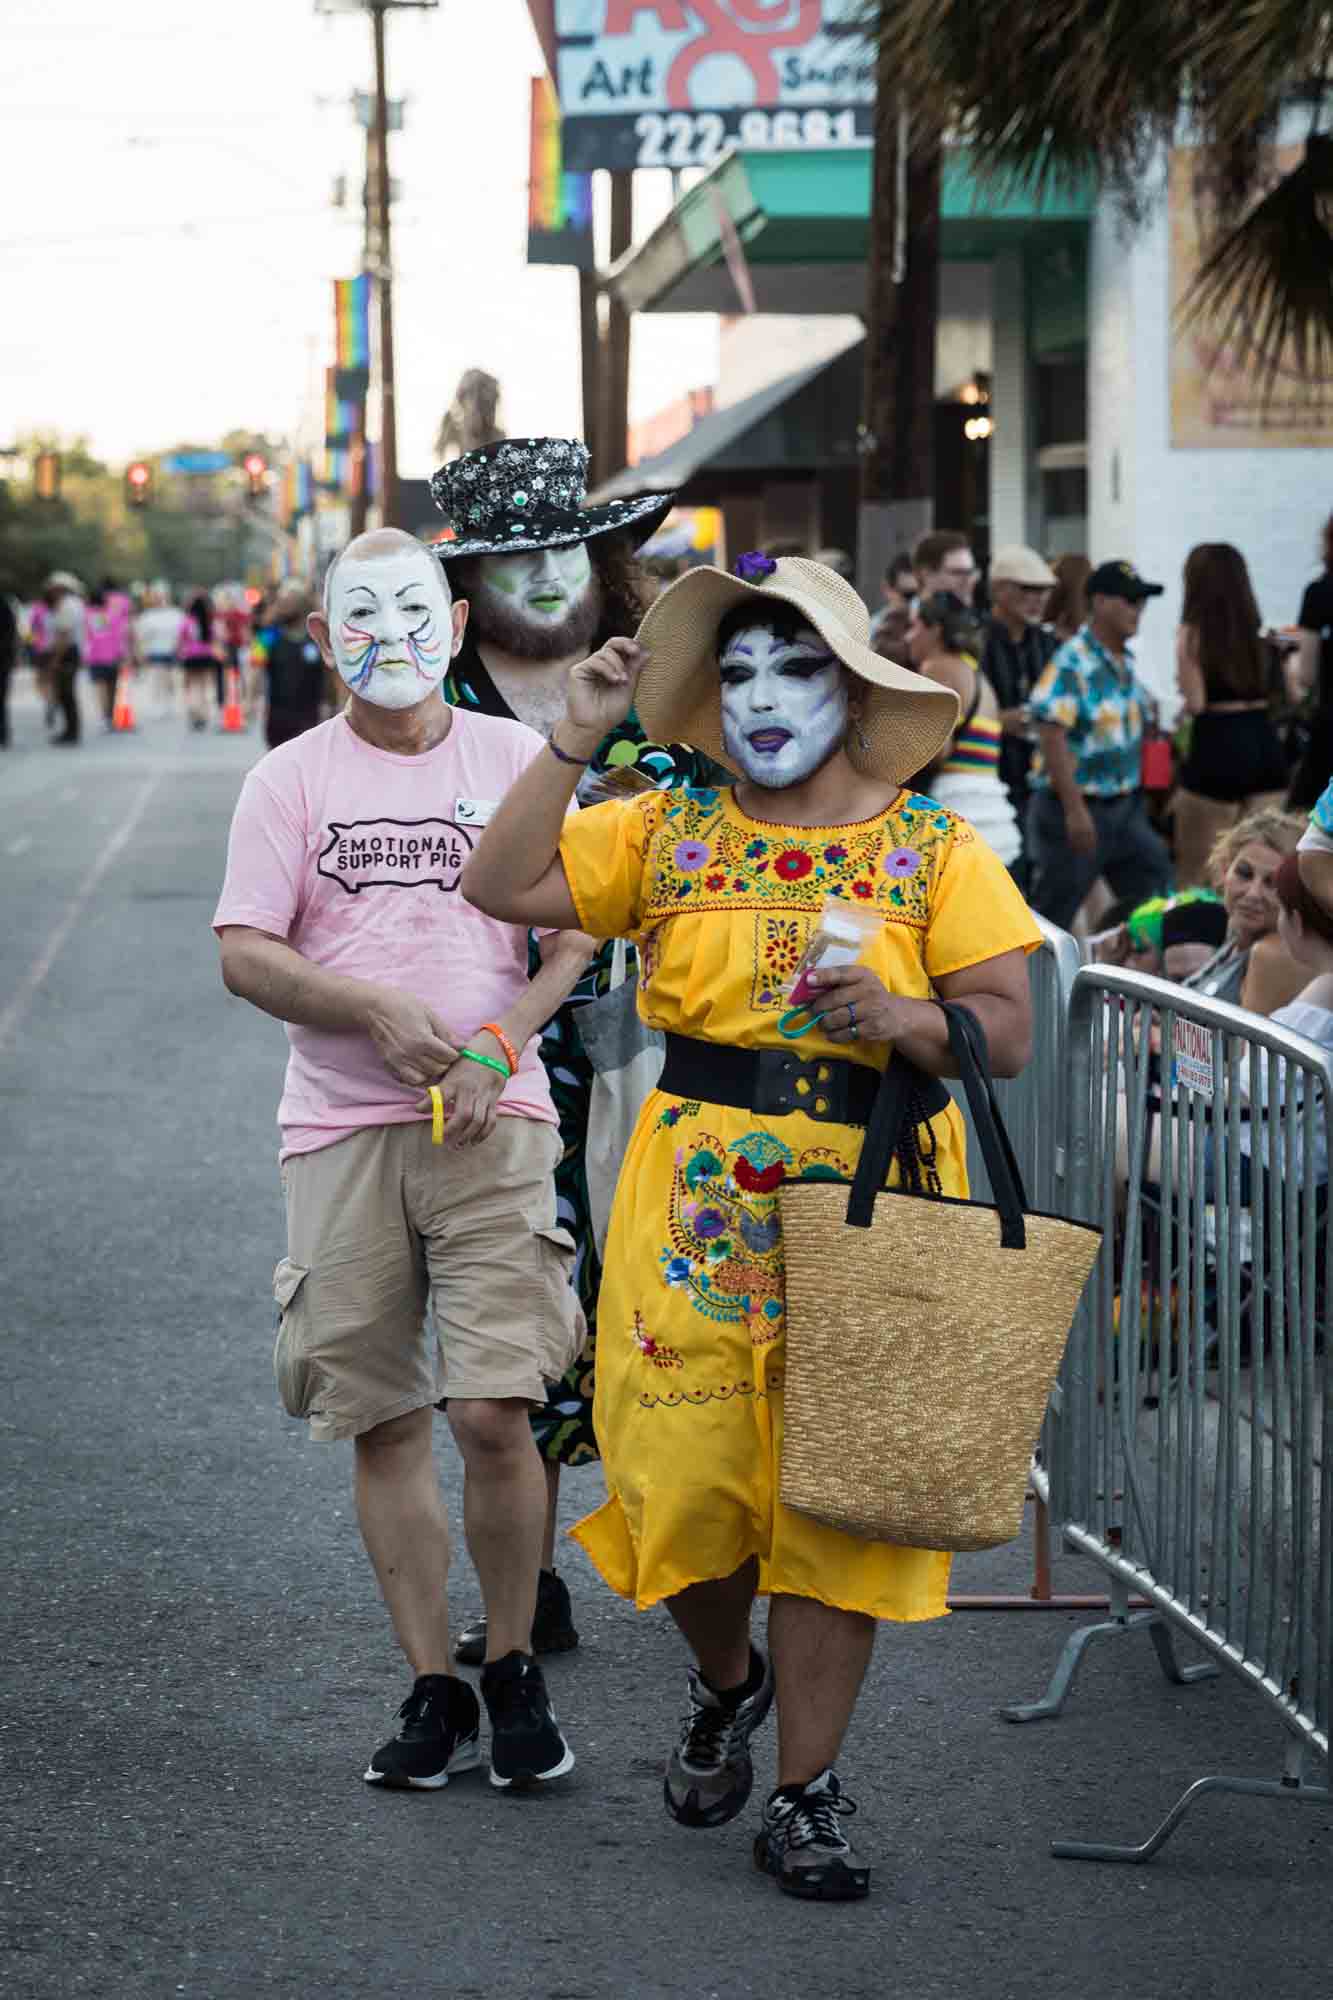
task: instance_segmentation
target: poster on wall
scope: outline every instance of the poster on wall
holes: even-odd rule
[[[1333,444],[1333,383],[1312,382],[1293,365],[1281,366],[1268,396],[1247,355],[1226,344],[1216,323],[1179,318],[1173,324],[1170,352],[1171,443],[1174,448],[1315,447]],[[1172,312],[1177,315],[1203,260],[1201,216],[1206,224],[1209,197],[1200,150],[1176,147],[1169,158],[1169,210]],[[1301,161],[1301,147],[1273,147],[1271,185]]]
[[[875,60],[858,24],[863,0],[555,0],[557,83],[563,115],[564,165],[570,170],[707,167],[731,144],[744,147],[819,148],[865,145],[871,139]]]

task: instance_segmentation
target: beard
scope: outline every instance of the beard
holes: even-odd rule
[[[473,594],[471,630],[477,641],[530,663],[540,664],[589,652],[602,618],[602,589],[595,573],[582,597],[559,621],[536,621],[513,610],[498,591],[482,589]]]

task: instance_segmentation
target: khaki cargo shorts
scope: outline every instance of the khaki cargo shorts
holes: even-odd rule
[[[501,1116],[490,1139],[464,1152],[432,1146],[429,1120],[365,1128],[326,1148],[288,1158],[283,1167],[290,1254],[277,1265],[273,1286],[280,1316],[274,1361],[281,1400],[290,1415],[308,1418],[311,1436],[324,1441],[347,1439],[443,1398],[520,1399],[537,1406],[573,1361],[582,1337],[581,1317],[570,1282],[575,1242],[557,1223],[553,1171],[561,1151],[556,1127],[517,1116]]]

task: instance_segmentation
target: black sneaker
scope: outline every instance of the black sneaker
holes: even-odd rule
[[[397,1789],[438,1789],[447,1785],[451,1776],[477,1768],[482,1761],[479,1740],[480,1712],[475,1693],[467,1683],[452,1676],[428,1675],[417,1678],[411,1693],[399,1711],[400,1728],[397,1734],[377,1750],[364,1774],[365,1782]]]
[[[804,1786],[779,1788],[769,1797],[754,1848],[755,1866],[776,1878],[779,1888],[788,1895],[811,1900],[852,1900],[868,1896],[870,1868],[859,1860],[843,1833],[840,1820],[856,1812],[854,1803],[842,1795],[837,1775],[830,1768]]]
[[[482,1668],[481,1691],[492,1727],[490,1783],[502,1789],[560,1778],[574,1769],[575,1758],[558,1726],[541,1671],[530,1656],[516,1650]]]
[[[531,1635],[531,1651],[535,1656],[573,1651],[579,1645],[579,1635],[572,1623],[572,1608],[567,1586],[553,1568],[539,1572],[536,1606]],[[487,1643],[487,1621],[484,1613],[462,1632],[455,1647],[455,1658],[462,1664],[476,1666],[484,1663]]]
[[[688,1670],[690,1713],[684,1718],[681,1737],[670,1757],[664,1781],[664,1801],[670,1814],[684,1826],[715,1827],[730,1821],[744,1808],[754,1784],[749,1739],[768,1714],[774,1693],[771,1665],[755,1647],[751,1648],[751,1679],[757,1670],[761,1676],[757,1689],[738,1701],[718,1695],[695,1667]]]

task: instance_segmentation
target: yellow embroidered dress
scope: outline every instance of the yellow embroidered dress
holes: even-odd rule
[[[776,1500],[783,1414],[784,1280],[776,1186],[782,1177],[852,1174],[863,1130],[795,1114],[772,1117],[653,1092],[645,1104],[621,1171],[602,1278],[594,1417],[610,1498],[573,1531],[611,1587],[643,1609],[695,1582],[726,1576],[758,1554],[761,1590],[807,1596],[884,1619],[918,1621],[944,1615],[950,1558],[945,1554],[867,1542],[806,1519]],[[789,1048],[777,1031],[789,982],[828,895],[837,895],[886,919],[864,957],[893,993],[928,998],[931,980],[1040,939],[1026,906],[1002,865],[966,823],[923,796],[902,792],[889,810],[858,825],[801,829],[748,818],[729,791],[680,789],[591,808],[569,820],[559,849],[582,929],[595,936],[634,936],[640,951],[639,1012],[654,1027],[731,1046]],[[953,1106],[933,1120],[943,1192],[966,1194],[964,1125]],[[800,1039],[799,1054],[882,1063],[886,1050],[830,1042],[817,1028]]]

